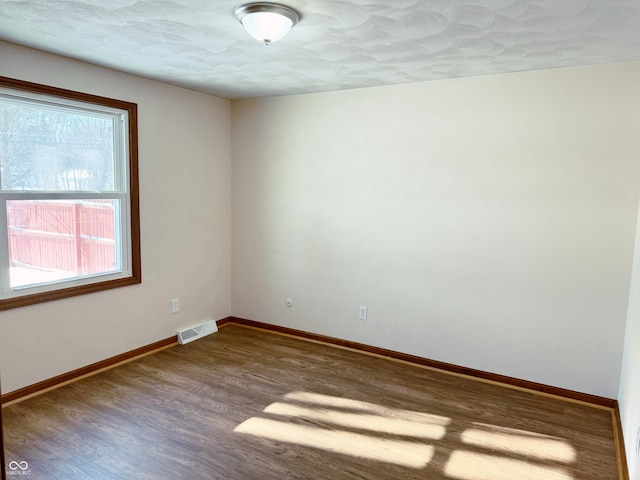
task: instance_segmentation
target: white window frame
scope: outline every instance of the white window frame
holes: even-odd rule
[[[59,191],[43,192],[35,190],[25,191],[0,191],[0,310],[17,307],[134,284],[141,283],[139,202],[137,156],[137,104],[8,78],[0,76],[0,97],[34,105],[51,106],[57,109],[67,109],[83,114],[91,114],[114,119],[114,146],[115,166],[113,191],[94,192],[82,191]],[[121,207],[114,212],[117,225],[116,247],[117,271],[80,276],[68,279],[10,288],[10,266],[8,236],[7,201],[16,200],[89,200],[94,199],[116,199]]]

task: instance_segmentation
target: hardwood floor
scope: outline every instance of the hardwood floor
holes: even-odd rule
[[[6,461],[27,462],[31,480],[92,479],[217,479],[222,480],[271,479],[320,479],[605,480],[618,478],[611,409],[595,407],[505,387],[343,349],[231,324],[213,335],[184,346],[176,346],[4,408]]]

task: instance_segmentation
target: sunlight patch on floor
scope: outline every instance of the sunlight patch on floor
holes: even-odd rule
[[[415,469],[425,468],[433,456],[434,450],[433,446],[401,440],[397,440],[338,430],[331,430],[283,421],[254,417],[244,422],[233,430],[237,432],[247,434],[276,441],[300,445],[377,461],[385,462]]]
[[[451,455],[445,467],[445,474],[449,477],[460,480],[511,480],[515,479],[522,480],[574,480],[574,477],[569,474],[566,469],[502,457],[494,455],[460,450],[456,450]]]
[[[461,435],[463,443],[491,450],[499,450],[506,453],[520,455],[545,461],[552,461],[564,463],[572,463],[576,461],[576,450],[565,441],[548,436],[525,431],[483,424],[476,424],[479,428],[466,429]]]
[[[459,480],[574,480],[565,466],[576,462],[577,452],[568,442],[560,438],[528,431],[475,422],[462,423],[469,428],[460,429],[460,424],[452,425],[452,419],[448,417],[388,407],[373,403],[314,393],[298,391],[286,394],[283,400],[268,405],[263,411],[263,416],[250,418],[235,428],[234,432],[279,442],[293,444],[416,469],[426,468],[438,451],[447,455],[443,474],[448,478]]]
[[[413,437],[421,439],[427,439],[436,440],[444,437],[446,430],[444,426],[431,423],[421,422],[400,417],[395,417],[363,413],[354,413],[324,408],[310,408],[286,403],[276,402],[266,408],[263,412],[275,415],[287,416],[326,423],[336,426],[345,427],[353,429],[368,430],[373,432]]]
[[[405,420],[445,426],[450,425],[451,419],[446,417],[408,410],[391,408],[377,404],[349,399],[345,398],[307,392],[293,392],[288,394],[283,397],[287,400],[340,409],[351,410],[370,413],[391,418],[400,418]]]

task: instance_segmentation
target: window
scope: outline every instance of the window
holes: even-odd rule
[[[141,282],[137,164],[137,104],[0,77],[0,310],[133,284]]]

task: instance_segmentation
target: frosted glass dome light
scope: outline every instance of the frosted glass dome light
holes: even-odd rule
[[[243,5],[237,8],[234,13],[237,18],[251,36],[267,45],[285,37],[290,30],[300,20],[300,15],[294,10],[286,6],[274,3],[258,2]]]

